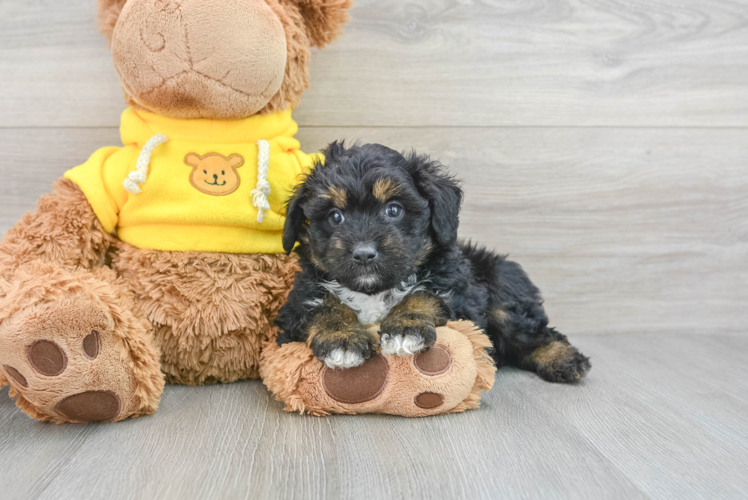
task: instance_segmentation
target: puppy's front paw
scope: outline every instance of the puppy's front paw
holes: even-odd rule
[[[381,324],[380,329],[380,339],[382,354],[394,354],[400,356],[409,356],[428,349],[436,342],[436,326],[445,326],[450,314],[449,309],[443,299],[431,293],[423,291],[418,291],[408,296],[399,304],[395,306]]]
[[[380,338],[381,352],[386,355],[391,354],[399,356],[404,356],[413,355],[421,351],[426,350],[435,344],[436,337],[435,323],[424,320],[409,321],[402,319],[393,319],[387,318],[382,324],[380,330]]]
[[[361,325],[355,325],[359,328],[354,327],[347,330],[319,331],[313,337],[311,343],[313,355],[331,369],[341,368],[352,368],[362,364],[372,356],[372,347],[370,335]]]
[[[342,368],[351,368],[362,365],[365,360],[363,353],[356,349],[335,348],[321,358],[317,355],[318,358],[328,367],[333,369]]]

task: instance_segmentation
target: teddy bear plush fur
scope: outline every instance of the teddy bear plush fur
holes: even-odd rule
[[[335,39],[347,19],[350,0],[98,0],[100,31],[107,36],[128,107],[122,116],[122,147],[101,148],[84,164],[68,171],[39,203],[6,233],[0,243],[0,386],[9,385],[19,407],[31,417],[48,422],[112,422],[155,412],[166,383],[198,385],[262,377],[269,388],[291,410],[315,414],[375,412],[419,416],[477,408],[481,391],[491,388],[495,368],[486,352],[491,342],[470,323],[456,322],[439,329],[436,344],[430,351],[406,358],[376,355],[366,364],[350,370],[328,370],[303,342],[277,346],[274,320],[298,272],[297,258],[284,253],[281,240],[286,200],[299,177],[311,169],[315,159],[300,151],[290,110],[298,105],[309,78],[310,46],[322,47]]]
[[[273,333],[272,321],[288,292],[297,268],[295,259],[278,252],[247,253],[155,250],[126,244],[105,228],[79,185],[66,177],[56,182],[51,193],[40,198],[36,211],[27,214],[7,232],[0,244],[0,386],[9,383],[19,406],[35,419],[54,422],[115,421],[156,411],[165,382],[196,385],[258,377],[260,347]],[[231,120],[274,114],[295,107],[308,83],[310,46],[322,47],[336,38],[346,20],[350,0],[98,0],[100,30],[109,41],[126,100],[136,114],[174,119]]]

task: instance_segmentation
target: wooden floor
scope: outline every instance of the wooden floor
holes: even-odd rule
[[[435,498],[748,498],[748,139],[748,0],[386,0],[357,0],[346,33],[335,45],[313,54],[311,85],[296,113],[303,148],[310,153],[337,138],[357,139],[427,152],[446,163],[466,184],[461,233],[519,260],[543,291],[552,322],[594,360],[590,377],[575,387],[546,384],[529,373],[504,368],[480,410],[461,415],[417,420],[375,416],[312,418],[284,413],[259,382],[200,388],[169,387],[156,415],[114,425],[50,426],[31,421],[0,393],[0,498]],[[98,146],[119,144],[117,125],[124,104],[106,45],[96,31],[93,0],[5,0],[0,2],[0,164],[0,232],[18,220],[65,170],[84,161]]]
[[[418,420],[377,416],[302,417],[282,411],[259,381],[211,387],[168,387],[157,414],[113,425],[47,425],[30,420],[7,399],[0,398],[0,482],[3,500],[34,498],[51,499],[320,498],[421,498],[425,499],[568,498],[609,499],[670,498],[745,498],[748,494],[748,392],[747,335],[655,334],[577,335],[576,342],[595,361],[592,375],[580,386],[556,386],[520,370],[503,369],[479,411]]]

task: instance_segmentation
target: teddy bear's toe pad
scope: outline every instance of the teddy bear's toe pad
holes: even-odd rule
[[[440,345],[436,345],[427,351],[417,353],[414,357],[413,361],[416,368],[425,375],[435,376],[446,372],[450,367],[452,362],[452,358],[448,351]]]
[[[90,360],[95,360],[99,353],[99,332],[95,330],[92,330],[91,333],[84,338],[82,344],[84,355]]]
[[[38,340],[29,346],[28,351],[28,359],[34,370],[43,375],[52,377],[62,374],[67,366],[67,357],[64,351],[55,342],[48,340]]]
[[[28,381],[18,370],[13,367],[8,365],[4,365],[5,370],[12,379],[22,387],[28,387]]]
[[[443,404],[445,398],[440,394],[432,392],[424,392],[419,394],[414,398],[414,402],[417,407],[424,409],[431,409],[436,408]]]

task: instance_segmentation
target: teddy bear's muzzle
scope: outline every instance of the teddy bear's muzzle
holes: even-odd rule
[[[245,1],[227,0],[130,0],[125,5],[114,29],[111,46],[115,65],[130,103],[166,116],[177,118],[210,118],[229,119],[249,116],[261,110],[279,90],[284,77],[287,53],[285,30],[279,18],[264,0]]]

